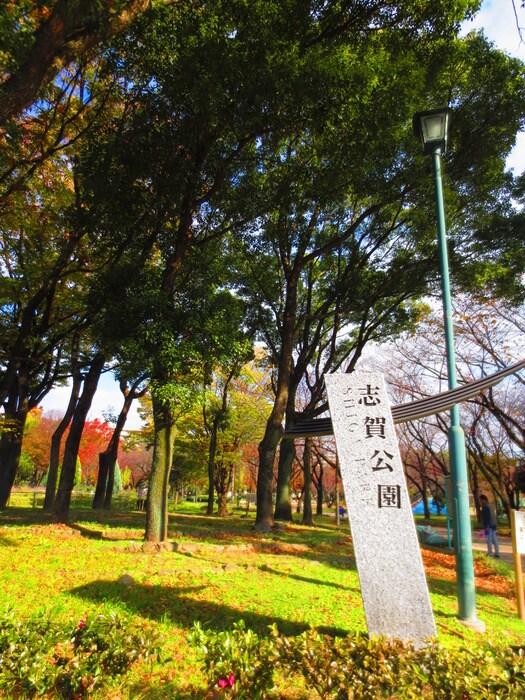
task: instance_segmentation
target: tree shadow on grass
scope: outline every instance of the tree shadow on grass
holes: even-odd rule
[[[102,532],[98,530],[91,529],[78,523],[73,523],[69,526],[78,532],[84,537],[91,539],[95,539],[99,540],[102,539]]]
[[[138,529],[129,529],[123,532],[120,532],[116,529],[98,530],[76,522],[74,523],[70,523],[69,527],[73,530],[77,531],[81,536],[90,539],[99,540],[120,541],[141,540],[143,536],[143,531]]]
[[[311,583],[316,585],[336,588],[340,590],[345,590],[360,594],[360,587],[350,586],[320,579],[316,579],[287,572],[283,572],[264,564],[259,568],[265,572],[270,573],[275,575],[292,579],[302,582]]]
[[[342,530],[324,525],[317,525],[307,531],[296,522],[287,523],[275,528],[268,532],[256,532],[253,527],[253,520],[247,520],[237,514],[233,514],[229,517],[219,517],[215,514],[210,517],[204,513],[182,513],[177,512],[169,514],[169,529],[182,530],[185,535],[206,539],[217,537],[222,541],[231,538],[241,537],[243,541],[275,543],[294,543],[308,539],[306,546],[314,549],[320,546],[333,545],[333,541],[349,534],[346,528]]]
[[[501,592],[492,588],[490,579],[485,580],[482,576],[476,577],[475,586],[476,597],[481,601],[487,598],[497,597],[503,600],[508,600],[513,598],[513,590],[510,595],[506,591]],[[431,593],[439,594],[449,597],[457,597],[457,587],[455,579],[443,578],[428,576],[429,588]]]
[[[113,604],[129,613],[154,620],[159,620],[167,616],[178,625],[189,630],[195,622],[199,622],[208,629],[219,630],[230,629],[237,621],[244,620],[248,628],[263,636],[269,636],[269,626],[275,624],[281,633],[290,636],[298,635],[310,628],[308,624],[246,610],[241,611],[225,605],[200,599],[197,594],[207,587],[197,586],[175,589],[159,585],[144,585],[136,583],[130,586],[125,586],[112,581],[100,580],[69,590],[72,595],[97,604],[106,603]],[[332,627],[316,627],[321,633],[333,636],[346,636],[350,630]]]
[[[255,547],[249,551],[253,555],[262,557],[292,558],[315,564],[319,564],[339,570],[356,571],[357,567],[355,560],[350,554],[336,555],[317,552],[309,550],[291,550],[284,545],[281,549],[278,543],[274,543],[262,548]],[[246,551],[244,543],[238,549],[236,544],[224,544],[218,545],[196,545],[195,549],[182,550],[180,553],[186,556],[216,563],[221,563],[218,559],[213,557],[214,552],[219,556],[228,556],[228,551],[241,556]],[[219,546],[218,550],[213,548]],[[190,546],[194,546],[193,542]]]
[[[454,597],[457,595],[457,591],[456,582],[453,580],[435,577],[427,577],[429,589],[431,593],[432,593],[449,597]]]
[[[250,566],[236,563],[232,564],[224,563],[218,559],[203,555],[202,553],[188,553],[187,556],[194,560],[207,563],[211,565],[226,567],[231,566],[241,568],[253,568],[282,577],[316,585],[336,588],[340,590],[350,591],[360,593],[360,588],[321,579],[303,576],[285,571],[281,571],[265,563]],[[326,564],[335,568],[352,571],[358,571],[355,562],[347,557],[336,558],[332,557],[314,558],[313,562]],[[301,553],[300,558],[307,559],[311,559],[307,553]]]
[[[169,513],[169,526],[170,538],[177,538],[180,532],[183,536],[211,543],[224,544],[228,542],[241,542],[249,544],[273,545],[278,546],[301,544],[311,557],[317,557],[328,548],[332,549],[339,546],[341,537],[345,537],[349,532],[321,525],[307,531],[293,523],[266,533],[258,533],[253,530],[253,522],[234,515],[230,519],[198,513],[176,513]],[[106,535],[115,528],[124,528],[137,530],[132,539],[140,539],[144,533],[145,521],[145,513],[141,511],[125,510],[94,510],[90,507],[80,508],[72,504],[69,516],[69,526],[78,529],[87,537],[99,538],[98,527],[92,523],[104,526]],[[39,508],[12,506],[0,512],[0,524],[25,525],[53,523],[52,515]]]
[[[44,514],[40,508],[10,506],[0,511],[0,525],[28,525],[39,524],[49,522],[50,519],[48,513]]]
[[[438,617],[443,619],[458,620],[457,598],[458,594],[455,580],[446,579],[437,577],[428,577],[429,589],[431,593],[450,599],[452,607],[455,607],[452,611],[444,609],[446,604],[433,603],[434,614]],[[512,615],[504,607],[506,602],[510,599],[507,596],[494,591],[480,589],[478,580],[476,587],[476,593],[477,611],[482,620],[484,614],[492,614],[501,616]],[[501,599],[501,607],[494,603],[495,598]]]

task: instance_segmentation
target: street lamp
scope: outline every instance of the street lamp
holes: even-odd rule
[[[459,417],[459,409],[456,404],[450,411],[450,425],[448,436],[450,463],[450,477],[453,503],[454,545],[455,549],[459,619],[462,623],[479,631],[485,631],[485,624],[477,618],[476,608],[468,484],[468,476],[464,433],[461,427]],[[455,389],[457,385],[449,272],[441,171],[441,156],[446,151],[448,135],[448,126],[451,112],[449,108],[419,112],[414,115],[413,122],[414,133],[421,140],[424,153],[433,157],[438,232],[438,240],[442,293],[448,381],[449,389]]]

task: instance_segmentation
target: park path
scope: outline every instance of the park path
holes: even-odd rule
[[[498,538],[500,553],[500,558],[512,564],[513,563],[512,542],[510,537],[505,537],[498,534]],[[472,533],[472,537],[473,551],[479,551],[477,552],[487,553],[487,549],[486,538],[479,535],[475,529]],[[447,528],[435,527],[434,530],[445,537],[447,536]],[[522,555],[522,563],[525,569],[525,557]]]
[[[498,534],[498,540],[501,559],[513,563],[513,559],[512,542],[510,537],[503,537]],[[486,538],[480,536],[474,531],[472,535],[473,543],[473,550],[487,553]],[[522,558],[522,564],[523,562],[523,556]]]

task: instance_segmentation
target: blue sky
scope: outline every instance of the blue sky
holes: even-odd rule
[[[472,22],[466,23],[466,29],[473,28],[483,28],[487,37],[501,48],[509,53],[525,59],[525,48],[520,39],[512,0],[485,0],[480,11]],[[519,7],[521,0],[515,0],[521,25],[525,27],[525,11]]]

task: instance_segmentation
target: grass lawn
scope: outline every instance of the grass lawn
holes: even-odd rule
[[[164,657],[155,663],[149,662],[133,669],[112,698],[206,698],[206,684],[186,635],[195,620],[212,629],[227,629],[241,619],[261,636],[267,634],[269,625],[276,623],[281,633],[294,636],[311,626],[336,635],[366,628],[358,579],[347,522],[336,528],[333,516],[318,517],[312,529],[294,523],[265,536],[255,533],[251,528],[253,516],[237,511],[225,519],[203,515],[203,504],[182,503],[177,513],[170,516],[170,539],[181,544],[180,552],[141,551],[145,514],[137,512],[93,513],[90,509],[74,511],[70,526],[50,524],[40,509],[12,507],[0,514],[0,565],[2,572],[0,608],[11,607],[21,618],[42,614],[65,620],[86,618],[100,612],[117,611],[130,616],[137,625],[147,623],[155,627],[163,638]],[[517,645],[524,642],[525,624],[517,618],[511,566],[479,556],[475,557],[478,615],[487,624],[487,634],[478,636],[457,622],[453,556],[442,552],[423,550],[423,554],[440,641],[444,646],[466,641],[472,646],[486,640]],[[300,687],[283,688],[282,698],[312,698]],[[124,573],[133,577],[133,585],[123,585],[117,581]]]

